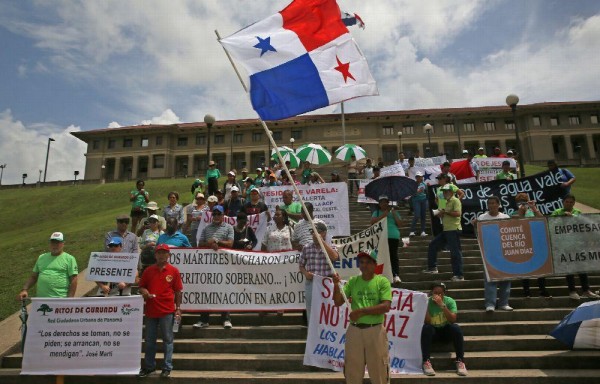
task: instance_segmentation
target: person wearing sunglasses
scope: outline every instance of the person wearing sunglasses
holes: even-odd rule
[[[128,228],[130,221],[129,215],[123,214],[116,217],[116,223],[117,227],[115,230],[107,232],[105,236],[105,251],[109,252],[109,244],[113,238],[120,237],[122,240],[122,244],[123,252],[128,253],[139,253],[138,238],[134,233],[129,231]]]

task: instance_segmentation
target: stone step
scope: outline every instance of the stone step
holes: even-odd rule
[[[479,277],[476,272],[471,272],[472,278],[466,277],[466,281],[450,282],[451,273],[441,273],[435,274],[417,273],[411,274],[406,278],[402,278],[401,288],[422,291],[429,291],[433,281],[445,281],[448,288],[453,290],[451,294],[449,290],[449,296],[453,297],[454,293],[464,289],[475,288],[483,288],[483,272],[479,272]],[[563,296],[568,294],[565,277],[562,276],[546,277],[546,285],[551,294],[555,294],[555,289],[559,289],[556,293],[560,292]],[[600,285],[600,276],[595,275],[593,276],[589,275],[589,282],[593,290],[597,290]],[[537,296],[538,292],[536,278],[530,279],[532,297]],[[522,280],[513,280],[512,287],[521,291],[522,284]],[[576,279],[576,286],[580,292],[580,287],[578,279]]]

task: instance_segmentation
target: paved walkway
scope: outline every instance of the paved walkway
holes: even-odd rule
[[[582,211],[582,213],[600,213],[600,210],[594,208],[583,204],[578,202],[576,202],[575,207],[576,208]]]

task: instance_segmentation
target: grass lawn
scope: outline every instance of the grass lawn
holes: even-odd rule
[[[573,185],[571,191],[575,196],[578,202],[600,210],[600,191],[599,187],[600,177],[600,168],[589,168],[569,167],[568,169],[574,174],[577,180]],[[526,174],[530,175],[544,171],[548,168],[544,167],[531,165],[526,165]]]

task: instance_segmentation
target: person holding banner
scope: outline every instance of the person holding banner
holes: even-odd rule
[[[64,245],[64,235],[60,232],[53,232],[49,239],[49,247],[50,251],[39,256],[33,268],[33,272],[16,298],[22,300],[28,297],[28,290],[35,285],[37,285],[36,297],[53,297],[57,298],[74,297],[76,292],[77,284],[78,266],[75,258],[71,255],[63,251]]]
[[[487,155],[485,153],[485,149],[483,147],[479,147],[477,153],[474,157],[475,158],[487,158]]]
[[[559,178],[558,178],[561,183],[561,187],[565,189],[566,193],[570,193],[571,185],[575,183],[576,179],[574,175],[567,169],[563,168],[559,168],[555,160],[549,160],[547,163],[548,170],[552,172],[559,172]]]
[[[246,201],[241,211],[249,215],[259,214],[263,212],[267,212],[267,221],[271,221],[270,213],[267,206],[264,202],[260,200],[260,192],[258,188],[254,188],[250,190],[250,199]]]
[[[569,194],[563,198],[563,208],[560,208],[552,212],[551,216],[564,216],[575,217],[580,215],[582,212],[574,207],[575,203],[575,195]],[[600,299],[600,296],[591,291],[589,283],[589,279],[587,273],[580,273],[579,275],[582,291],[582,296],[593,299]],[[575,284],[575,276],[571,274],[566,276],[567,283],[569,291],[569,297],[574,300],[580,300],[580,296],[577,292]]]
[[[383,325],[386,313],[390,312],[392,297],[390,282],[384,276],[375,274],[375,269],[377,265],[377,251],[371,253],[361,252],[357,255],[361,275],[351,277],[343,288],[347,298],[351,300],[350,324],[347,329],[346,336],[344,362],[344,375],[348,384],[363,383],[366,365],[368,370],[371,383],[390,383],[389,346],[386,329]],[[333,297],[336,306],[344,305],[344,299],[341,293],[339,285],[341,279],[337,273],[333,275],[334,292]]]
[[[291,240],[293,231],[290,225],[288,214],[285,210],[280,207],[276,207],[275,213],[273,217],[273,222],[269,227],[262,240],[262,251],[271,252],[287,251],[292,249],[292,245]]]
[[[398,284],[402,281],[399,276],[399,266],[398,249],[401,236],[400,235],[401,218],[396,207],[389,204],[389,198],[385,195],[381,195],[378,200],[379,204],[372,214],[372,218],[370,224],[372,225],[387,217],[388,238],[387,239],[394,284]]]
[[[98,287],[97,296],[103,297],[114,296],[131,296],[131,284],[124,282],[119,282],[115,283],[107,282],[95,281]],[[108,245],[110,253],[119,253],[123,252],[122,242],[122,238],[118,237],[113,237]],[[136,270],[135,282],[137,283],[139,277]]]
[[[431,293],[428,303],[428,307],[421,335],[421,345],[423,361],[423,371],[426,376],[436,376],[430,360],[430,352],[433,341],[439,340],[446,341],[450,339],[453,343],[456,355],[456,373],[460,376],[467,376],[467,370],[464,361],[464,336],[461,327],[456,323],[458,310],[455,300],[446,295],[446,287],[444,283],[440,282],[436,282],[432,284]]]
[[[517,179],[517,175],[511,172],[510,161],[506,160],[502,162],[502,171],[497,174],[496,176],[496,180],[509,180],[509,181]]]
[[[140,370],[139,377],[145,377],[153,373],[156,369],[155,357],[157,348],[157,331],[160,326],[163,342],[164,361],[160,378],[168,378],[173,367],[172,359],[174,346],[173,327],[174,320],[181,321],[181,306],[183,286],[179,270],[169,263],[170,252],[167,244],[159,244],[155,249],[156,263],[145,270],[139,282],[139,292],[145,300],[145,348],[144,367]]]
[[[323,223],[314,223],[317,233],[313,233],[313,242],[303,247],[299,262],[299,269],[305,278],[305,295],[307,319],[307,323],[310,324],[311,319],[310,315],[311,313],[313,278],[314,274],[325,277],[331,277],[333,272],[326,258],[329,258],[332,262],[339,259],[339,254],[336,246],[327,242],[327,226]],[[321,236],[326,253],[324,253],[320,245],[316,236]]]
[[[292,190],[285,190],[282,194],[283,205],[278,206],[287,212],[287,216],[295,223],[302,218],[302,206],[300,202],[293,201],[293,194]],[[307,182],[302,184],[307,184]]]
[[[494,312],[497,305],[497,297],[499,297],[498,308],[505,311],[511,311],[514,309],[508,305],[511,287],[511,281],[509,280],[497,282],[488,281],[485,272],[484,274],[484,303],[486,312]],[[488,212],[483,213],[473,220],[473,224],[474,226],[476,221],[482,221],[508,219],[511,217],[499,211],[501,206],[500,199],[496,196],[490,196],[487,200]],[[499,289],[499,296],[498,294],[498,287]]]
[[[234,225],[234,239],[232,249],[238,249],[251,250],[257,245],[258,241],[254,232],[252,228],[248,225],[248,221],[247,216],[244,212],[239,212],[237,215],[237,222],[235,227]]]
[[[514,197],[518,208],[512,215],[512,217],[520,218],[543,217],[542,213],[538,209],[534,201],[530,201],[527,193],[521,192]],[[546,282],[545,278],[538,278],[537,280],[540,296],[547,298],[552,298],[552,297],[546,288]],[[528,278],[522,281],[524,297],[531,298],[530,287],[530,282]]]

